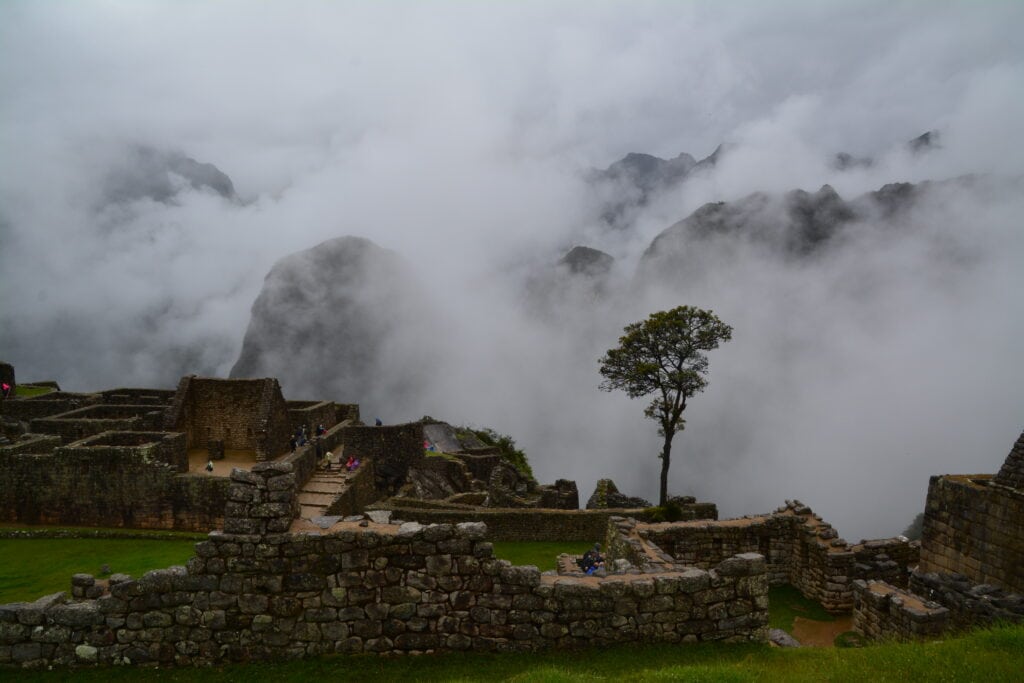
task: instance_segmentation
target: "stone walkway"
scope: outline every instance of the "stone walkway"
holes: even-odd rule
[[[297,496],[301,510],[299,518],[309,520],[326,515],[329,507],[346,489],[348,485],[349,473],[336,466],[329,471],[317,469]]]

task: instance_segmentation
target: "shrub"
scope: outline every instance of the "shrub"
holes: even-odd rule
[[[677,502],[671,500],[662,506],[655,506],[644,510],[651,522],[675,522],[683,519],[683,511],[681,507]]]
[[[496,447],[504,460],[517,469],[520,473],[533,478],[533,474],[526,455],[523,451],[517,448],[515,442],[510,436],[501,434],[490,428],[471,430],[479,439],[489,446]]]

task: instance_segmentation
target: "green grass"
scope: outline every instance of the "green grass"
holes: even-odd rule
[[[743,681],[790,682],[983,681],[987,683],[1019,681],[1024,667],[1024,625],[974,633],[964,637],[931,643],[887,644],[857,649],[776,649],[761,645],[621,646],[539,654],[508,654],[496,655],[457,653],[413,657],[333,656],[284,663],[239,665],[213,669],[141,670],[131,668],[48,672],[0,670],[0,677],[24,683],[35,681],[88,681],[107,682],[144,680],[197,682],[206,681],[304,681],[329,680],[352,681],[492,681],[588,683],[594,681]]]
[[[193,554],[195,540],[166,540],[41,538],[37,539],[0,539],[0,604],[21,601],[31,601],[48,594],[70,589],[70,577],[76,573],[100,574],[101,565],[108,564],[114,573],[123,573],[138,577],[147,571],[185,563]]]
[[[55,390],[51,387],[46,386],[24,385],[16,385],[14,395],[19,398],[29,398],[49,393]]]
[[[565,553],[576,555],[582,555],[585,551],[593,546],[593,542],[493,542],[495,557],[508,560],[515,565],[533,565],[544,571],[556,569],[556,560],[558,555]]]
[[[834,616],[830,614],[817,602],[807,599],[795,588],[789,585],[773,586],[769,590],[769,627],[792,632],[794,620],[797,616],[812,620],[830,622],[835,620]]]

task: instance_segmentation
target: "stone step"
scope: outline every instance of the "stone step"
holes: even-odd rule
[[[303,519],[311,519],[315,517],[323,516],[327,510],[327,506],[310,506],[302,505],[300,508],[300,517]]]
[[[337,493],[312,493],[300,492],[298,499],[300,505],[309,504],[321,505],[329,506],[337,497]]]

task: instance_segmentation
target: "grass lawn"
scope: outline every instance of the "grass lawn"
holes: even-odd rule
[[[558,555],[565,553],[576,555],[582,555],[585,551],[593,546],[593,542],[493,542],[494,556],[511,562],[515,565],[530,565],[537,566],[541,571],[556,570],[556,560]]]
[[[16,385],[14,395],[19,398],[28,398],[45,394],[55,390],[51,387],[46,386],[24,385]]]
[[[195,540],[148,540],[105,538],[94,539],[40,538],[36,539],[0,539],[0,604],[21,601],[31,601],[43,596],[63,590],[70,591],[70,577],[75,573],[88,573],[99,576],[101,565],[108,564],[113,572],[129,574],[137,578],[149,570],[184,564],[193,554]]]
[[[834,616],[830,614],[817,602],[806,598],[794,587],[790,585],[781,585],[769,588],[769,626],[791,632],[793,628],[794,618],[798,616],[816,621],[830,622],[835,620]]]
[[[861,649],[780,649],[759,645],[694,645],[620,646],[538,654],[491,654],[459,653],[403,657],[333,656],[284,663],[239,665],[213,669],[141,670],[128,668],[67,671],[16,671],[0,669],[0,678],[25,683],[33,681],[167,681],[199,682],[204,681],[458,681],[576,682],[607,681],[747,681],[788,682],[982,681],[989,683],[1020,681],[1024,665],[1024,626],[1015,626],[929,643],[875,645]]]

